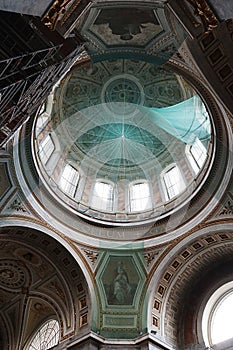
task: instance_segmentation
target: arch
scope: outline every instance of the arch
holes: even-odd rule
[[[94,298],[94,294],[91,292],[93,291],[92,280],[90,276],[90,272],[87,268],[86,264],[84,262],[81,254],[79,250],[74,248],[76,247],[72,245],[59,234],[54,230],[53,229],[33,221],[31,222],[22,219],[18,220],[16,218],[13,223],[11,220],[3,219],[4,220],[0,220],[0,230],[6,228],[12,227],[17,228],[35,229],[37,231],[41,232],[55,240],[62,245],[67,252],[72,256],[79,266],[84,274],[87,282],[87,285],[90,286],[89,291],[91,298]]]
[[[199,324],[207,300],[215,288],[232,279],[233,233],[232,228],[232,129],[233,66],[230,59],[232,46],[226,44],[232,41],[232,20],[222,21],[210,6],[215,0],[209,0],[209,8],[198,4],[204,2],[191,0],[181,1],[151,1],[143,5],[142,1],[121,3],[117,9],[113,2],[99,1],[95,3],[85,0],[76,8],[68,8],[68,13],[61,7],[59,20],[68,25],[55,28],[68,39],[54,57],[58,67],[49,67],[53,62],[49,59],[47,69],[42,61],[34,67],[43,75],[34,81],[42,86],[35,94],[26,81],[21,96],[20,90],[10,97],[8,107],[15,111],[7,120],[14,125],[24,121],[17,119],[17,100],[24,110],[33,111],[30,104],[34,96],[38,100],[53,79],[52,72],[60,74],[59,89],[56,93],[57,104],[54,125],[59,124],[59,108],[64,118],[75,112],[82,95],[86,98],[88,106],[107,101],[104,96],[114,79],[107,80],[107,72],[117,72],[118,78],[126,78],[129,87],[139,87],[139,99],[133,100],[140,104],[149,96],[152,105],[159,91],[158,103],[163,103],[163,99],[169,103],[174,102],[177,91],[168,76],[163,77],[162,66],[168,67],[184,74],[185,84],[191,83],[202,95],[213,115],[213,137],[210,141],[209,149],[213,150],[203,166],[203,171],[193,174],[185,157],[179,156],[179,149],[170,144],[168,156],[155,163],[157,174],[171,162],[176,162],[186,181],[186,188],[179,197],[171,195],[168,200],[154,199],[156,205],[150,212],[137,215],[125,212],[107,213],[106,219],[102,211],[99,217],[89,207],[89,202],[82,203],[82,199],[68,197],[61,193],[61,197],[55,198],[54,179],[42,163],[42,172],[38,170],[36,158],[32,159],[32,142],[27,140],[31,131],[30,124],[34,117],[34,112],[14,139],[14,150],[10,141],[0,156],[7,158],[12,178],[12,191],[5,196],[1,203],[4,222],[10,222],[31,221],[33,225],[39,222],[65,245],[71,249],[87,272],[93,288],[104,259],[102,249],[115,254],[119,245],[123,250],[132,249],[145,277],[145,294],[151,278],[150,290],[153,290],[149,320],[149,326],[156,334],[158,339],[162,337],[175,346],[163,348],[196,349],[204,348],[202,331]],[[141,347],[138,341],[141,337],[142,347],[146,347],[147,336],[145,328],[140,328],[147,305],[140,297],[140,309],[134,310],[140,322],[121,322],[122,309],[118,309],[119,325],[136,329],[135,342],[125,338],[126,347]],[[19,46],[24,52],[25,40],[29,35],[34,50],[40,42],[33,42],[45,25],[49,25],[46,14],[45,19],[29,21],[23,16],[19,22],[25,21],[24,32],[19,34],[22,40]],[[113,10],[117,14],[125,12],[122,20],[132,35],[120,39],[121,45],[108,39],[115,36],[120,23],[100,23]],[[81,85],[78,74],[65,92],[60,83],[67,79],[58,66],[64,59],[69,67],[69,57],[74,64],[70,71],[82,69],[86,84]],[[28,55],[21,60],[9,60],[11,73],[9,81],[21,88],[15,78],[27,76],[27,70],[19,71]],[[124,63],[123,68],[126,73],[123,77],[114,64],[118,57],[134,60],[148,87],[140,86],[135,67]],[[44,284],[37,297],[51,296],[61,299],[62,289],[55,278],[50,285]],[[85,159],[84,173],[90,177],[85,190],[90,188],[91,178],[106,177],[99,168],[91,169],[91,163],[96,161],[94,151],[92,160]],[[102,65],[108,57],[111,61],[109,68],[97,74],[99,86],[94,83],[95,61]],[[123,341],[118,342],[103,336],[101,347],[124,347]],[[79,347],[74,341],[73,333],[68,333],[70,328],[65,322],[68,347]],[[75,298],[70,294],[71,298],[64,298],[61,313],[65,316],[65,311]],[[152,62],[154,65],[147,73],[137,60]],[[66,94],[75,97],[63,106],[58,96]],[[67,160],[66,148],[61,140],[61,151],[54,158],[64,156]],[[154,23],[143,24],[144,13],[150,14]],[[108,314],[113,331],[118,335],[114,318]],[[150,184],[154,184],[148,167],[144,172]],[[8,45],[11,40],[4,40],[4,53],[9,56]],[[77,152],[75,147],[69,148],[75,137],[68,141],[68,152]],[[16,210],[14,204],[21,200],[23,211]],[[94,114],[91,123],[95,124],[98,111],[93,105]],[[45,46],[50,43],[45,30],[43,37]],[[131,8],[136,15],[133,25],[130,19]],[[28,286],[24,283],[22,291],[26,299]],[[191,98],[186,91],[184,84],[182,88],[185,99]],[[72,52],[72,42],[77,50],[67,57],[69,48]],[[14,131],[3,127],[2,132],[7,134]],[[107,322],[104,318],[99,324],[104,328]],[[90,333],[93,342],[99,336]],[[15,39],[14,29],[8,38]],[[118,199],[120,199],[120,187],[117,183]],[[101,316],[100,303],[95,305]],[[127,181],[141,177],[132,175]],[[155,23],[159,23],[157,29],[151,30]],[[76,14],[78,21],[71,26]],[[94,94],[101,90],[100,99]],[[176,79],[183,82],[183,74]],[[108,161],[110,157],[107,155],[101,159]],[[99,149],[100,156],[104,150],[104,146]],[[50,7],[47,14],[54,15]],[[13,13],[9,18],[21,16]],[[17,32],[18,25],[11,23]],[[161,192],[153,187],[154,194]],[[61,167],[51,170],[60,172]],[[83,47],[82,38],[87,39]],[[50,130],[48,124],[44,134]],[[18,233],[18,240],[24,234]],[[151,81],[152,76],[156,77],[156,81]],[[124,91],[121,98],[126,100]],[[129,72],[135,76],[131,80]],[[19,48],[10,46],[13,51]],[[47,235],[43,245],[47,244]],[[126,134],[121,134],[123,141]],[[86,342],[86,335],[81,340]],[[163,187],[159,177],[158,183]],[[120,219],[117,223],[114,216]],[[110,110],[112,106],[104,106]],[[72,11],[72,16],[66,21]],[[77,42],[81,45],[79,50]]]
[[[22,326],[15,331],[15,327],[8,327],[14,334],[14,339],[12,340],[13,348],[16,348],[22,344],[25,338],[30,332],[30,327],[33,327],[34,316],[41,314],[41,317],[56,315],[61,327],[61,340],[71,334],[75,334],[79,331],[81,326],[85,326],[90,331],[90,323],[80,323],[84,316],[86,320],[91,320],[91,313],[92,301],[90,297],[91,284],[88,284],[81,268],[77,261],[68,250],[52,237],[33,228],[11,225],[9,222],[8,228],[6,224],[1,229],[0,238],[2,246],[2,255],[4,258],[4,248],[10,250],[11,254],[8,253],[8,260],[4,264],[4,268],[13,271],[12,259],[18,264],[14,272],[14,276],[20,273],[19,278],[14,277],[11,284],[11,278],[4,287],[5,280],[3,275],[1,282],[1,286],[8,292],[11,288],[16,294],[17,300],[15,304],[17,307],[15,312],[16,316],[21,322]],[[11,313],[12,307],[6,303],[4,307],[6,317],[12,324]],[[26,279],[26,266],[30,273],[30,279]],[[18,284],[13,284],[15,280],[19,280]],[[22,293],[27,288],[27,294]],[[42,312],[38,312],[38,306]],[[27,319],[32,321],[26,323]],[[85,274],[87,277],[87,270]]]
[[[41,325],[41,326],[36,332],[30,341],[29,345],[27,346],[25,350],[34,350],[41,349],[41,348],[45,350],[52,348],[52,347],[57,345],[59,341],[59,337],[60,329],[58,321],[54,319],[49,319]]]
[[[148,329],[156,332],[158,336],[163,338],[169,343],[182,348],[199,345],[204,346],[204,343],[201,326],[201,320],[206,303],[213,292],[217,287],[233,279],[233,271],[232,264],[229,264],[232,258],[233,246],[232,240],[233,236],[232,225],[224,223],[206,227],[187,236],[177,244],[174,244],[172,249],[169,248],[169,254],[164,250],[165,259],[160,258],[161,262],[156,268],[156,274],[151,273],[151,280],[148,289]],[[220,264],[225,264],[229,267],[224,277],[221,269],[214,271]],[[207,289],[208,272],[210,275],[209,285]]]

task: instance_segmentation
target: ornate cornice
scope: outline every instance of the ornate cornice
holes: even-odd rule
[[[49,29],[54,30],[60,18],[64,16],[64,17],[67,16],[66,12],[68,4],[69,6],[73,0],[55,0],[46,13],[43,18],[43,21],[44,23]],[[77,5],[77,7],[80,2],[82,0],[79,0]]]
[[[200,22],[196,22],[194,26],[199,27],[201,24],[204,28],[205,32],[207,32],[211,30],[216,27],[217,27],[218,23],[218,20],[209,6],[206,0],[185,0],[192,6],[193,10],[193,14],[194,16],[199,18]]]

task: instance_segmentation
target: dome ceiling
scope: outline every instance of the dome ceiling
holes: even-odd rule
[[[156,162],[160,170],[163,165],[158,158],[164,151],[171,143],[177,144],[177,139],[167,132],[166,127],[162,128],[154,122],[150,107],[167,107],[181,102],[194,94],[193,89],[186,84],[183,79],[164,69],[144,62],[120,59],[112,61],[103,61],[73,72],[55,93],[61,109],[56,116],[57,120],[56,131],[62,140],[67,135],[65,142],[69,144],[69,158],[79,162],[85,167],[91,167],[95,173],[100,167],[105,166],[105,174],[111,179],[128,174],[131,180],[135,180],[138,176],[134,169],[144,165],[140,172],[144,173],[154,167]],[[166,161],[171,160],[170,153],[166,152]],[[130,175],[130,171],[134,173],[134,178]],[[172,158],[177,157],[173,154]]]
[[[39,149],[39,156],[45,177],[49,176],[56,185],[55,193],[68,195],[74,202],[75,208],[86,213],[91,217],[106,216],[111,222],[119,211],[127,216],[119,221],[125,222],[136,213],[142,212],[145,218],[159,214],[166,203],[171,207],[170,199],[182,193],[185,199],[184,189],[193,188],[196,175],[187,158],[187,145],[192,145],[196,139],[202,142],[206,155],[210,138],[210,121],[203,103],[194,90],[182,77],[167,69],[147,62],[125,59],[117,59],[88,64],[67,75],[49,98],[45,107],[50,113],[43,131],[40,130],[37,142]],[[180,183],[174,193],[170,198],[162,178],[164,171],[175,168],[176,176],[181,176]],[[40,140],[49,132],[51,138],[50,142],[54,149],[51,156],[46,156],[46,163],[42,158],[45,152],[41,150]],[[147,193],[145,198],[138,198],[136,207],[131,207],[132,196],[144,196],[142,192]],[[38,119],[43,118],[43,112]]]
[[[165,65],[186,37],[183,28],[174,16],[166,1],[126,1],[98,0],[83,12],[76,22],[74,30],[81,34],[86,41],[85,48],[90,58],[89,62],[78,64],[72,70],[54,89],[44,106],[45,112],[39,112],[36,135],[36,153],[39,157],[40,170],[51,191],[59,197],[67,207],[74,209],[79,215],[109,224],[139,223],[156,219],[176,208],[193,196],[204,177],[204,173],[200,176],[202,167],[210,160],[210,141],[211,137],[210,120],[204,104],[192,86],[181,76],[168,69]]]

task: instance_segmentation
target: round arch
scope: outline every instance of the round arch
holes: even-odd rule
[[[2,308],[2,320],[8,320],[8,338],[11,339],[12,349],[21,347],[28,338],[46,318],[53,316],[57,319],[60,325],[61,333],[61,341],[72,335],[78,337],[81,330],[81,333],[90,331],[93,288],[85,277],[90,275],[86,268],[84,271],[74,256],[76,255],[71,253],[67,242],[67,247],[60,243],[61,240],[55,239],[44,230],[39,230],[40,224],[30,225],[26,223],[20,225],[15,221],[13,226],[11,222],[6,220],[1,223],[0,236],[1,248],[0,271],[0,280],[4,303],[4,311]],[[14,317],[20,321],[20,327],[14,327]]]
[[[233,278],[233,269],[230,268],[231,264],[233,248],[233,235],[232,224],[223,223],[213,225],[209,225],[188,235],[178,242],[173,242],[172,246],[165,248],[159,258],[160,262],[154,265],[154,270],[157,274],[153,274],[153,267],[150,275],[151,279],[148,289],[148,329],[157,336],[162,338],[170,344],[182,346],[190,346],[194,344],[204,344],[201,325],[201,320],[205,305],[211,295],[217,287],[229,281]],[[227,267],[225,277],[221,272],[220,264],[222,264]],[[210,274],[208,287],[203,287],[207,282],[207,271]],[[199,293],[201,289],[204,293]]]

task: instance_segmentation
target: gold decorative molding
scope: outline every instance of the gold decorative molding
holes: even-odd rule
[[[55,28],[60,18],[64,16],[66,14],[67,8],[67,6],[74,0],[55,0],[54,2],[48,10],[43,18],[43,21],[46,26],[52,30],[55,30]],[[81,0],[79,0],[78,3],[79,4]]]
[[[64,24],[69,18],[76,9],[80,4],[82,0],[77,0],[76,2],[72,4],[69,10],[70,11],[67,11],[64,15],[61,20],[61,26],[65,25]]]
[[[202,24],[205,32],[208,32],[217,27],[218,23],[218,21],[216,17],[206,1],[207,0],[186,0],[193,8],[193,14],[195,17],[199,17],[201,23],[195,22],[194,27],[198,27]]]

